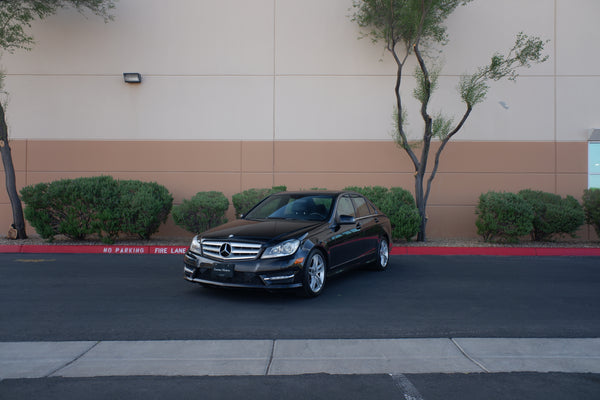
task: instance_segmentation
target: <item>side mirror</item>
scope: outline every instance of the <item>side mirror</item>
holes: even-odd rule
[[[339,221],[338,221],[340,225],[348,225],[355,224],[356,222],[355,218],[353,216],[347,215],[340,215],[339,217]]]

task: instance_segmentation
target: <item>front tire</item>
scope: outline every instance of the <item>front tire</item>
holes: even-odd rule
[[[385,238],[381,238],[379,242],[378,248],[377,259],[373,267],[377,270],[382,271],[387,269],[389,262],[389,244]]]
[[[323,291],[325,284],[327,265],[325,257],[321,251],[317,250],[313,250],[309,255],[305,264],[303,272],[303,288],[304,294],[308,297],[316,297]]]

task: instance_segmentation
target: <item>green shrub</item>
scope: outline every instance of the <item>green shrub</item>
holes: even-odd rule
[[[61,180],[49,183],[42,183],[26,187],[21,190],[21,197],[26,206],[24,210],[25,217],[44,239],[53,240],[56,235],[63,235],[75,240],[85,239],[90,235],[94,235],[106,243],[112,243],[121,233],[135,234],[143,238],[149,238],[167,218],[172,205],[172,198],[166,188],[157,184],[135,181],[119,181],[107,176],[100,176]]]
[[[583,205],[585,214],[586,222],[593,226],[598,236],[600,237],[600,188],[591,188],[584,191],[583,200]]]
[[[182,204],[178,205],[173,208],[173,217],[176,224],[193,233],[199,233],[221,224],[227,222],[225,215],[230,203],[223,193],[214,191],[208,192],[200,192],[195,195],[189,200],[183,200]]]
[[[75,240],[85,239],[87,235],[101,232],[100,216],[106,212],[103,208],[103,203],[113,201],[115,192],[114,181],[109,177],[104,176],[89,178],[65,179],[49,183],[42,183],[21,189],[21,198],[26,205],[24,212],[26,218],[41,236],[45,239],[51,240],[57,235],[61,234]]]
[[[377,206],[381,211],[385,213],[381,207],[383,203],[390,194],[390,189],[386,187],[378,186],[371,186],[363,187],[353,186],[349,186],[343,189],[361,194],[367,198]]]
[[[529,234],[533,229],[534,212],[531,206],[523,197],[513,193],[501,193],[491,191],[480,196],[478,205],[476,211],[478,217],[476,221],[477,231],[483,238],[487,242],[498,240],[503,242],[514,243],[518,242],[520,237]]]
[[[571,195],[564,198],[556,194],[527,189],[517,193],[524,198],[531,206],[534,212],[533,229],[531,232],[531,238],[535,241],[541,241],[550,240],[553,235],[560,235],[567,234],[574,237],[577,230],[584,224],[585,216],[582,205]]]
[[[345,190],[353,191],[361,194],[368,198],[379,210],[389,217],[392,228],[392,239],[404,239],[409,241],[418,233],[420,226],[420,216],[414,198],[410,192],[400,187],[394,187],[390,189],[381,186],[365,187],[346,187]]]
[[[255,188],[249,189],[239,193],[232,195],[232,202],[235,209],[236,217],[238,218],[242,215],[247,213],[251,208],[266,197],[274,193],[283,192],[287,190],[287,186],[275,186],[270,189],[262,188],[264,189]]]
[[[169,192],[165,187],[154,182],[144,182],[129,180],[131,181],[120,181],[119,183],[121,219],[122,223],[120,230],[129,235],[135,235],[142,239],[149,239],[151,235],[158,231],[160,225],[166,221],[171,211],[173,203],[173,198]]]

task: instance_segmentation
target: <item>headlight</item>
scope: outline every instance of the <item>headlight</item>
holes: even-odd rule
[[[198,237],[199,236],[195,236],[192,241],[190,247],[190,251],[194,252],[195,253],[201,254],[202,249],[201,247],[201,243]]]
[[[293,254],[297,251],[300,244],[300,241],[296,239],[292,239],[278,244],[274,246],[267,248],[263,254],[261,258],[271,258],[289,256]]]

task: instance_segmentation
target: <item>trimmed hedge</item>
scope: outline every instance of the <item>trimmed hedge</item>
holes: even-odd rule
[[[359,187],[351,186],[344,189],[359,193],[368,198],[381,211],[389,217],[392,228],[392,239],[404,239],[409,241],[418,233],[420,226],[420,216],[414,198],[410,192],[400,187],[387,188],[379,186],[367,187]]]
[[[223,193],[215,191],[209,191],[207,192],[199,192],[188,200],[183,200],[182,205],[176,205],[173,209],[173,218],[175,223],[188,231],[196,234],[227,222],[225,214],[229,206],[229,201]]]
[[[479,203],[476,210],[478,217],[476,221],[477,233],[483,237],[484,241],[488,242],[496,240],[509,243],[517,243],[520,237],[529,234],[533,229],[534,212],[532,206],[520,195],[513,193],[497,192],[491,191],[483,194],[479,198]]]
[[[120,234],[135,235],[143,239],[149,239],[167,219],[172,206],[173,198],[165,187],[153,182],[145,182],[130,180],[118,181],[109,176],[102,176],[60,180],[28,186],[21,190],[21,198],[25,204],[24,215],[42,238],[52,241],[56,235],[63,235],[75,240],[82,240],[93,234],[106,243],[112,243]]]
[[[583,205],[586,221],[586,222],[594,227],[596,233],[600,238],[600,188],[591,188],[584,191],[583,200]]]
[[[287,191],[287,186],[275,186],[270,189],[264,188],[252,188],[236,194],[232,195],[232,202],[235,209],[236,218],[240,218],[241,215],[245,214],[260,201],[266,197],[275,193]]]
[[[556,194],[528,189],[516,193],[507,193],[489,192],[480,196],[479,202],[476,212],[479,216],[476,222],[478,233],[486,241],[498,240],[513,243],[517,242],[521,236],[530,235],[533,241],[544,241],[551,240],[554,235],[569,235],[575,237],[576,231],[586,222],[583,207],[573,196],[562,197]]]
[[[572,196],[567,196],[564,198],[556,194],[528,189],[517,193],[524,198],[531,206],[534,213],[533,224],[533,228],[531,232],[531,237],[533,241],[544,241],[549,240],[555,235],[568,235],[575,237],[576,231],[585,223],[585,216],[583,208],[579,202]]]
[[[135,235],[142,239],[150,239],[151,235],[158,231],[160,225],[166,221],[171,211],[173,204],[173,198],[165,187],[154,182],[142,182],[130,180],[128,181],[119,181],[119,195],[122,225],[121,232],[130,235]]]

